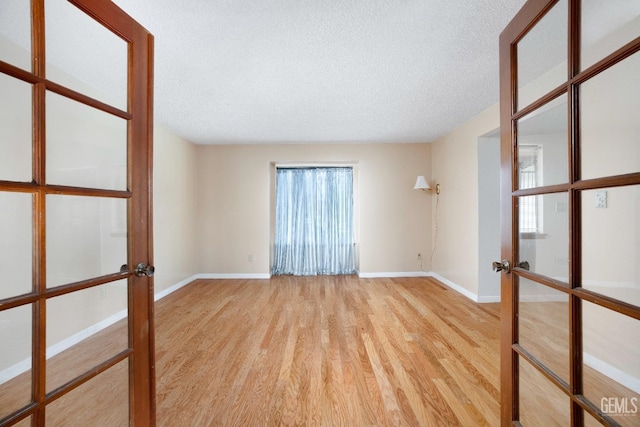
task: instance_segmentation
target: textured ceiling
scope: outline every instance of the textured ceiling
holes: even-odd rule
[[[112,0],[155,35],[155,119],[178,134],[198,144],[366,142],[432,142],[498,101],[498,36],[525,0],[185,0]],[[45,0],[47,51],[48,77],[56,67],[75,81],[105,95],[105,101],[111,103],[114,93],[126,94],[126,44],[75,10],[64,0]],[[587,31],[583,36],[587,47],[616,30],[640,19],[640,0],[585,0],[583,22]],[[29,2],[22,0],[0,0],[0,38],[24,50],[23,67],[29,67]],[[533,46],[554,46],[566,39],[566,0],[562,0],[523,41]],[[526,83],[562,61],[565,49],[533,49],[521,77]],[[638,35],[634,27],[624,42]]]
[[[113,0],[155,35],[155,119],[190,141],[200,144],[255,143],[389,142],[428,142],[433,141],[498,101],[498,35],[522,5],[524,0],[212,0]]]

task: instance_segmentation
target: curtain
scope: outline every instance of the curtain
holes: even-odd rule
[[[278,168],[276,176],[276,219],[274,261],[272,271],[274,275],[288,274],[297,275],[326,275],[349,274],[355,273],[353,219],[353,175],[352,168]]]

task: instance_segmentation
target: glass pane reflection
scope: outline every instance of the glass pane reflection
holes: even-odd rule
[[[562,427],[570,425],[570,404],[569,397],[565,394],[545,377],[533,366],[523,359],[519,357],[519,387],[520,419],[522,426],[555,426]]]
[[[127,280],[119,281],[67,294],[47,300],[47,392],[51,391],[128,348],[127,289]]]
[[[2,346],[0,353],[0,419],[27,405],[31,402],[31,384],[32,376],[31,372],[32,364],[31,358],[32,352],[32,305],[25,305],[0,312],[0,342]]]
[[[0,180],[27,182],[32,182],[32,86],[0,72]]]
[[[640,172],[640,144],[637,139],[640,134],[640,122],[637,115],[640,110],[640,85],[637,77],[640,73],[640,51],[582,84],[580,88],[581,114],[580,120],[581,132],[581,153],[582,179],[588,179],[636,172]]]
[[[634,39],[640,35],[640,2],[636,0],[618,0],[614,1],[600,0],[581,0],[581,31],[581,68],[585,69],[596,62]]]
[[[0,3],[0,60],[28,71],[32,70],[31,69],[31,2],[22,0],[2,0]]]
[[[125,359],[89,381],[48,405],[46,409],[46,424],[57,426],[77,425],[88,426],[102,426],[125,427],[130,425],[129,420],[129,372],[128,367],[129,361]]]
[[[48,91],[47,96],[47,154],[46,158],[47,168],[46,184],[54,184],[104,189],[127,190],[127,121]]]
[[[128,44],[122,39],[91,18],[69,2],[64,0],[47,0],[45,4],[47,52],[47,75],[48,79],[123,110],[127,110]]]
[[[26,418],[14,425],[16,427],[31,427],[32,425],[32,417],[28,417]]]
[[[542,195],[518,197],[519,225],[519,263],[526,263],[526,269],[568,283],[569,261],[569,232],[568,193],[551,193]]]
[[[47,288],[113,273],[117,273],[122,265],[127,263],[127,222],[126,199],[73,196],[47,195],[46,201],[47,221]]]
[[[32,250],[33,239],[32,228],[32,194],[0,192],[0,271],[2,275],[0,287],[0,299],[21,295],[32,291],[32,265],[33,261]]]
[[[584,415],[584,426],[587,427],[601,427],[603,423],[601,423],[592,416],[586,411],[583,411]]]
[[[565,81],[567,77],[567,45],[568,5],[566,0],[560,0],[525,36],[517,45],[518,106],[519,110],[555,88]]]
[[[583,300],[582,304],[583,318],[583,370],[584,394],[589,400],[623,426],[640,426],[640,355],[640,321]]]
[[[568,294],[559,291],[524,278],[519,277],[519,294],[518,311],[519,344],[541,362],[564,380],[569,382],[569,313]]]
[[[567,103],[567,95],[562,96],[550,102],[517,121],[518,171],[518,189],[525,189],[568,182],[568,146]]]
[[[582,192],[582,287],[635,305],[640,306],[640,225],[640,186],[627,186],[586,191]]]

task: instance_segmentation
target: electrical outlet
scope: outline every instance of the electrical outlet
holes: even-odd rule
[[[248,260],[249,262],[253,262],[253,254],[249,254],[248,256]]]
[[[598,208],[607,208],[607,191],[596,191],[595,194],[595,207]]]
[[[565,202],[556,202],[554,208],[555,213],[563,213],[567,212],[567,203]]]

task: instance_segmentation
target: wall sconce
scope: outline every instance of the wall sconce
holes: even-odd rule
[[[432,190],[432,189],[426,181],[424,176],[418,176],[415,184],[414,189],[418,189],[424,191]],[[435,191],[438,196],[440,193],[440,184],[436,184]]]

